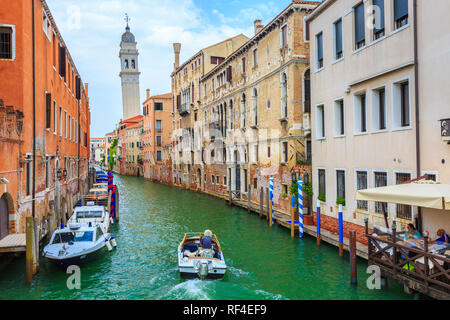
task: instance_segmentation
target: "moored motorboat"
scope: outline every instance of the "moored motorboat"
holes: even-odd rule
[[[178,265],[181,276],[188,278],[213,279],[217,279],[221,278],[225,275],[227,268],[223,254],[218,240],[215,234],[212,238],[212,250],[202,250],[201,243],[202,233],[186,233],[178,248]]]
[[[67,227],[56,230],[53,235],[49,243],[43,250],[43,256],[51,262],[61,267],[65,268],[72,265],[77,265],[79,266],[95,258],[103,251],[105,247],[111,247],[111,236],[109,233],[105,233],[99,225],[87,225],[72,223],[67,226]]]

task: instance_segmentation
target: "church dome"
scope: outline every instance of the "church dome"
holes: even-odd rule
[[[135,43],[135,36],[130,31],[130,29],[127,25],[126,31],[122,36],[122,42],[131,43]]]

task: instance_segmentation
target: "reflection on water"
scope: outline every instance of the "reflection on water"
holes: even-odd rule
[[[368,276],[365,272],[368,263],[361,260],[358,266],[358,287],[350,286],[350,270],[348,255],[343,259],[339,258],[338,249],[325,244],[317,248],[314,239],[308,236],[303,240],[291,239],[289,230],[274,225],[272,229],[268,228],[266,221],[241,209],[228,207],[225,201],[201,194],[150,182],[139,178],[114,176],[120,191],[120,223],[114,225],[111,231],[117,240],[118,248],[110,253],[106,251],[99,259],[81,267],[81,290],[68,290],[66,286],[68,275],[42,259],[41,269],[31,286],[25,285],[25,258],[17,259],[0,274],[0,299],[203,299],[405,299],[410,299],[409,295],[404,294],[401,286],[391,281],[387,290],[367,290],[365,283]],[[176,250],[185,232],[200,232],[210,228],[218,236],[229,269],[222,280],[206,281],[181,279],[178,272]]]

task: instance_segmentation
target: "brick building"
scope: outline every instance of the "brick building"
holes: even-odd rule
[[[201,152],[193,148],[195,137],[200,138],[200,116],[201,100],[204,92],[204,88],[200,82],[201,77],[210,71],[249,39],[242,34],[237,36],[203,49],[197,53],[180,65],[179,60],[181,45],[178,43],[174,44],[175,61],[172,76],[172,86],[173,102],[177,109],[174,114],[173,139],[174,146],[172,151],[173,173],[173,180],[176,185],[194,189],[201,188],[201,179],[198,178],[197,172],[203,172],[203,164],[201,160]]]
[[[1,0],[0,25],[0,124],[0,176],[3,182],[7,182],[0,192],[0,239],[9,233],[24,233],[26,216],[34,215],[41,224],[50,211],[55,211],[59,221],[65,221],[78,194],[86,192],[90,148],[89,143],[90,117],[88,87],[83,82],[67,47],[48,7],[44,0],[26,1],[13,1]]]
[[[150,96],[150,90],[147,88],[147,98],[143,105],[143,132],[141,142],[143,149],[141,157],[143,161],[143,174],[145,178],[161,182],[163,181],[172,182],[171,177],[172,166],[167,155],[163,159],[164,147],[172,143],[173,110],[172,93]]]

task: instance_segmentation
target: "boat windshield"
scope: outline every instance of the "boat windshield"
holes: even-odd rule
[[[92,218],[102,218],[103,211],[78,211],[77,214],[77,219]]]
[[[60,233],[56,234],[52,244],[64,243],[73,242],[92,242],[93,240],[93,231],[88,231],[84,232],[72,232]]]

